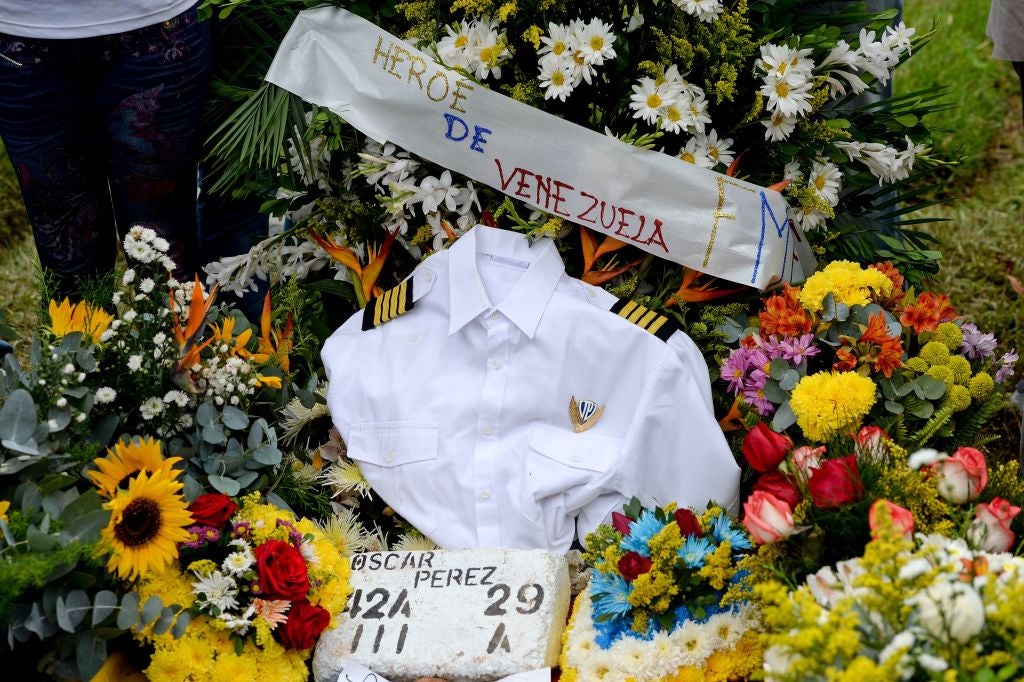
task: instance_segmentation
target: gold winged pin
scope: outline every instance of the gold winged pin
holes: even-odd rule
[[[587,430],[596,424],[600,419],[606,406],[602,405],[598,406],[596,402],[591,400],[585,400],[577,401],[575,396],[571,396],[569,406],[569,415],[573,425],[574,432],[579,433]]]

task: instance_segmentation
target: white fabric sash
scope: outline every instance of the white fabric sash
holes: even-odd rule
[[[644,150],[546,113],[481,86],[364,19],[340,8],[326,7],[300,12],[281,45],[265,79],[311,102],[330,109],[366,135],[382,143],[388,141],[426,159],[488,185],[541,210],[622,240],[657,256],[738,283],[765,288],[779,280],[800,281],[814,270],[815,261],[801,232],[786,219],[786,203],[780,193],[689,164],[666,154]]]

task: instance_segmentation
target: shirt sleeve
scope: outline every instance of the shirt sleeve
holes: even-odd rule
[[[617,475],[608,481],[626,500],[637,495],[646,506],[675,503],[702,509],[712,500],[734,515],[738,508],[740,470],[704,394],[707,379],[706,368],[696,376],[691,363],[683,360],[674,345],[668,344],[658,368],[649,375],[640,397],[634,419],[624,440]],[[592,521],[594,514],[580,515]]]

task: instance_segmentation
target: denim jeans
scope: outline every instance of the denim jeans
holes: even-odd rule
[[[196,211],[197,171],[202,113],[212,65],[209,27],[198,19],[193,8],[170,20],[136,30],[89,38],[56,40],[25,38],[0,33],[0,134],[18,176],[42,266],[57,275],[59,287],[67,294],[72,276],[103,274],[114,266],[117,237],[134,224],[145,223],[169,241],[178,276],[189,276],[196,269]]]

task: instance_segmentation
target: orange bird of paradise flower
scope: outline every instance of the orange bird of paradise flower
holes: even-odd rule
[[[368,263],[364,267],[359,261],[358,257],[352,249],[338,244],[311,231],[310,236],[318,244],[333,258],[341,263],[351,270],[359,282],[359,286],[354,286],[360,307],[365,306],[367,301],[375,294],[379,294],[381,290],[375,286],[397,234],[397,230],[389,233],[378,250],[372,244],[367,246]]]
[[[176,374],[180,377],[187,377],[177,382],[190,389],[194,389],[189,373],[192,367],[198,363],[201,353],[216,337],[212,336],[202,343],[198,342],[204,327],[205,320],[214,301],[218,288],[216,284],[211,288],[209,295],[204,297],[198,275],[196,275],[192,294],[184,327],[182,327],[180,316],[176,309],[176,302],[173,292],[169,298],[169,309],[171,309],[173,334],[178,346],[178,359]]]

